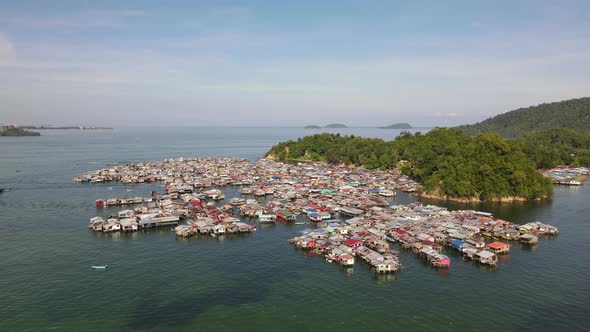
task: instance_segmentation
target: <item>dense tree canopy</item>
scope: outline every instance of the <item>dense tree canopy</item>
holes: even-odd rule
[[[495,132],[507,138],[516,138],[534,132],[543,131],[548,129],[563,128],[571,129],[580,132],[590,133],[590,97],[589,97],[544,104],[519,109],[504,113],[475,124],[457,127],[469,135],[475,135],[488,132]]]
[[[519,139],[511,142],[515,146],[519,147],[535,164],[536,168],[551,168],[560,165],[583,166],[590,166],[590,134],[577,132],[567,129],[551,129],[543,132],[530,133]]]
[[[394,168],[397,164],[403,173],[409,175],[422,184],[426,193],[454,198],[493,200],[509,197],[532,199],[542,198],[551,194],[552,188],[550,181],[537,172],[534,164],[521,149],[521,145],[506,140],[496,134],[484,134],[473,137],[463,134],[460,130],[437,128],[426,134],[417,134],[403,133],[395,141],[386,142],[380,139],[374,139],[351,136],[343,136],[325,133],[301,138],[296,141],[282,142],[272,148],[266,155],[282,160],[289,159],[322,160],[329,162],[362,165],[370,169],[377,168]]]

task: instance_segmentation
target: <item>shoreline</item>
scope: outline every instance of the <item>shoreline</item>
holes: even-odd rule
[[[476,197],[469,198],[461,197],[450,197],[446,195],[442,196],[423,192],[424,193],[417,193],[416,196],[427,199],[439,200],[465,204],[480,203],[509,203],[537,201],[540,201],[551,198],[547,196],[543,198],[529,199],[522,197],[516,197],[512,196],[499,198],[495,198],[487,200],[482,200]]]

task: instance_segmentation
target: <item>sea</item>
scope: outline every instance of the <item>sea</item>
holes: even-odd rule
[[[465,205],[436,201],[423,201],[453,209],[473,209],[491,212],[497,217],[517,223],[539,221],[560,227],[560,235],[541,239],[538,245],[529,247],[513,242],[510,255],[501,257],[497,268],[491,269],[463,260],[456,252],[444,249],[453,262],[449,269],[435,269],[410,252],[400,251],[400,261],[406,268],[394,274],[378,275],[361,261],[347,269],[296,249],[287,241],[309,226],[282,223],[259,225],[254,233],[234,236],[179,238],[168,228],[125,234],[94,233],[88,229],[88,219],[118,210],[98,210],[93,202],[99,198],[143,196],[153,190],[162,190],[161,184],[75,184],[73,178],[81,173],[119,163],[161,160],[167,158],[217,156],[259,158],[276,143],[323,131],[299,128],[156,127],[152,128],[117,128],[109,131],[45,130],[40,137],[0,137],[0,187],[14,188],[0,194],[0,331],[404,331],[590,331],[590,184],[579,187],[556,187],[553,199],[540,202]],[[328,129],[332,133],[394,139],[401,131],[369,128]],[[391,204],[406,204],[420,199],[405,193],[398,193]],[[223,188],[227,198],[238,196],[234,187]],[[91,265],[109,265],[107,270],[93,270]]]

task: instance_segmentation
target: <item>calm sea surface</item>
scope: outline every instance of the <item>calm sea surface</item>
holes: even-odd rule
[[[104,213],[94,207],[94,199],[121,196],[141,196],[160,185],[76,184],[71,179],[82,172],[105,167],[105,163],[157,160],[174,157],[203,156],[234,156],[258,159],[276,142],[308,135],[314,131],[295,128],[123,128],[105,132],[44,131],[41,137],[0,137],[0,185],[16,188],[0,195],[0,331],[136,331],[526,331],[590,331],[590,185],[579,188],[556,187],[554,198],[550,201],[510,205],[482,205],[469,207],[492,212],[497,216],[520,224],[537,220],[560,227],[560,236],[542,240],[533,250],[513,242],[511,255],[502,258],[497,269],[493,270],[462,261],[457,253],[447,250],[453,262],[450,270],[436,271],[411,253],[403,252],[399,256],[406,269],[394,275],[376,275],[360,260],[351,271],[295,249],[287,241],[307,225],[261,225],[254,234],[217,238],[177,239],[169,229],[125,234],[95,234],[87,229],[88,218]],[[354,128],[331,131],[392,140],[400,131]],[[405,204],[416,199],[400,192],[394,203]],[[109,264],[108,271],[91,270],[90,265]],[[232,188],[226,188],[226,197],[238,196]],[[451,208],[468,207],[438,203]]]

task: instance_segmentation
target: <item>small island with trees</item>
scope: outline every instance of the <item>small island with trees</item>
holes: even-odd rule
[[[22,129],[12,125],[8,125],[6,126],[0,125],[0,136],[40,136],[40,132],[27,131],[29,130]]]
[[[313,125],[307,125],[303,128],[306,129],[321,129],[321,126]]]
[[[86,126],[18,126],[18,128],[22,129],[43,130],[113,130],[113,128],[109,127]]]
[[[377,128],[382,129],[412,129],[413,127],[408,123],[396,123],[394,124],[393,124],[386,126],[377,127]]]
[[[334,124],[329,124],[324,127],[327,128],[347,128],[349,127],[343,124],[337,123],[332,123]]]

